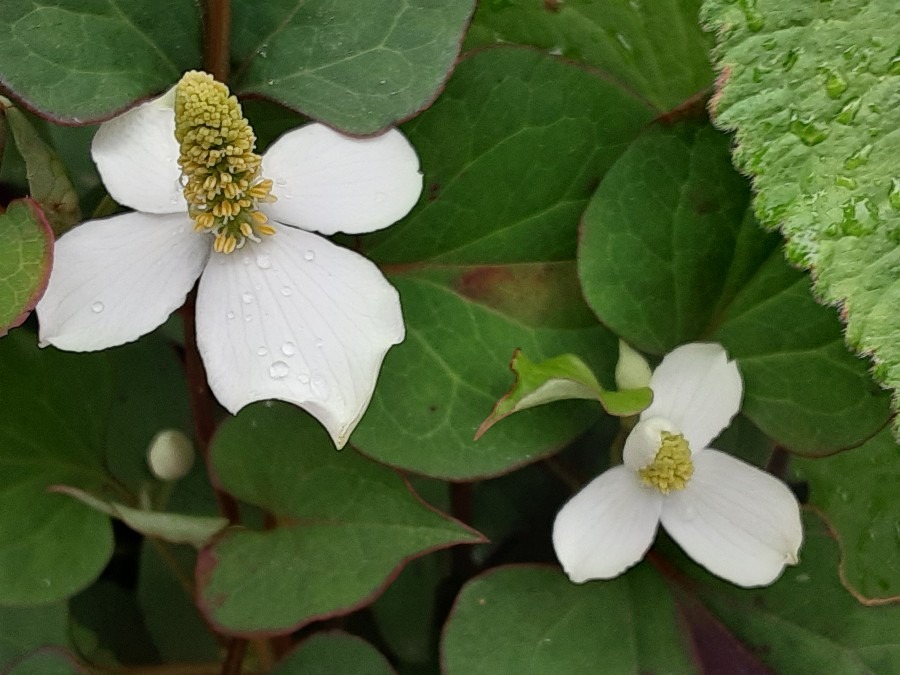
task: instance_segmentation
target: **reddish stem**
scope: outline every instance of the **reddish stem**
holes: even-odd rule
[[[205,70],[213,76],[218,81],[225,83],[229,77],[230,57],[231,7],[230,0],[207,0],[204,15],[205,32],[203,61]]]

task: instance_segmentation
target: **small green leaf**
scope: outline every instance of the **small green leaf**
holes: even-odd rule
[[[863,603],[900,602],[900,556],[897,551],[900,534],[900,472],[900,448],[887,428],[862,446],[830,457],[813,459],[798,458],[791,464],[796,476],[809,482],[809,503],[819,509],[832,527],[841,549],[841,579],[852,593]]]
[[[68,633],[69,612],[65,601],[36,607],[0,607],[0,663],[0,667],[38,647],[49,645],[69,646]]]
[[[184,71],[200,65],[200,25],[198,4],[190,0],[160,0],[150,3],[136,3],[125,0],[56,0],[51,3],[37,3],[30,0],[4,0],[0,5],[0,84],[29,108],[48,118],[73,124],[96,122],[107,118],[138,100],[163,91],[174,84]]]
[[[14,664],[7,670],[4,670],[4,675],[87,675],[90,671],[79,663],[77,657],[67,650],[57,647],[46,647],[25,656]]]
[[[615,580],[579,585],[573,584],[557,569],[529,566],[496,568],[466,584],[457,598],[444,632],[441,651],[446,675],[494,675],[498,673],[515,673],[519,675],[544,675],[548,673],[622,673],[657,672],[686,674],[699,672],[699,667],[692,662],[689,638],[680,622],[671,596],[662,580],[645,562]]]
[[[39,204],[54,233],[58,236],[81,220],[78,196],[68,176],[64,165],[57,155],[41,138],[37,131],[22,112],[11,106],[7,100],[0,96],[0,107],[5,107],[5,116],[17,148],[24,160],[31,197]]]
[[[207,544],[229,524],[227,518],[193,516],[182,514],[158,512],[132,508],[122,504],[98,498],[83,490],[64,485],[51,486],[50,491],[67,495],[102,513],[120,520],[136,531],[147,536],[154,537],[176,544],[189,544],[199,549]]]
[[[270,0],[264,3],[243,0],[234,4],[233,58],[235,62],[234,91],[269,98],[351,134],[372,134],[412,116],[433,100],[454,65],[466,25],[474,9],[474,0],[432,1],[358,0]]]
[[[733,161],[752,178],[757,192],[754,207],[763,225],[781,230],[787,240],[787,254],[792,263],[811,270],[816,292],[827,304],[842,306],[849,344],[874,361],[876,377],[900,395],[900,312],[896,311],[900,289],[900,135],[900,53],[897,49],[897,4],[895,0],[846,0],[839,2],[760,0],[740,2],[707,0],[702,17],[719,38],[715,58],[722,73],[712,108],[717,126],[737,132]]]
[[[578,357],[572,354],[560,355],[536,364],[530,360],[518,349],[514,354],[510,367],[516,376],[516,381],[508,393],[497,402],[490,416],[483,421],[476,432],[475,439],[479,439],[486,431],[499,421],[516,412],[555,401],[574,399],[598,400],[609,414],[619,416],[629,416],[637,414],[648,406],[653,398],[649,388],[620,391],[608,391],[602,388],[591,369]]]
[[[399,475],[350,451],[335,452],[325,430],[303,411],[285,404],[263,404],[247,407],[220,427],[211,449],[211,463],[222,486],[237,497],[275,514],[281,526],[265,531],[231,530],[201,553],[197,569],[199,603],[207,618],[220,630],[232,633],[281,634],[320,618],[345,613],[372,601],[407,560],[437,549],[482,540],[478,534],[423,504]]]
[[[371,645],[357,636],[335,631],[317,633],[300,643],[269,675],[334,675],[340,673],[359,675],[393,675],[395,672],[386,658]]]
[[[48,282],[52,260],[53,240],[52,232],[39,207],[31,200],[23,199],[11,203],[5,213],[0,213],[0,338],[9,330],[21,324],[37,303],[44,291]]]

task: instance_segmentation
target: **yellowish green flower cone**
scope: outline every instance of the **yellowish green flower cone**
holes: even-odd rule
[[[649,487],[654,487],[663,494],[667,494],[672,490],[681,490],[686,486],[694,472],[689,445],[682,435],[663,432],[661,445],[653,461],[638,472],[643,483]]]

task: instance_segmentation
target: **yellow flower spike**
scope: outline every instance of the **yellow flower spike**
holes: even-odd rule
[[[667,494],[672,490],[679,490],[684,489],[694,472],[690,449],[683,435],[661,432],[661,445],[653,461],[638,472],[643,483],[649,487],[654,487],[663,494]]]
[[[230,94],[226,86],[205,73],[190,70],[176,86],[175,103],[176,127],[175,134],[180,146],[179,166],[185,179],[183,191],[196,230],[209,232],[215,237],[213,247],[214,252],[229,254],[244,245],[247,240],[259,241],[259,235],[270,236],[276,232],[267,222],[267,218],[257,210],[257,202],[272,202],[275,198],[271,195],[272,181],[260,177],[261,157],[254,153],[255,136],[236,98]]]

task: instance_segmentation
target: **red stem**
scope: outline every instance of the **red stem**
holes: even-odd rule
[[[230,0],[207,0],[204,13],[205,33],[203,62],[204,60],[204,69],[218,81],[225,83],[229,77],[230,57],[231,7]]]

